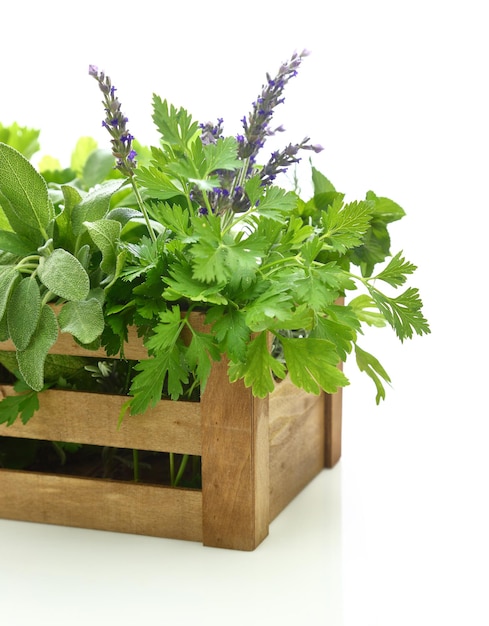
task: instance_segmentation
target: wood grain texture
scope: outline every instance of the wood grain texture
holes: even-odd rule
[[[127,414],[118,430],[118,416],[126,397],[103,394],[96,394],[70,391],[48,390],[39,394],[40,408],[25,427],[18,419],[12,426],[0,425],[0,435],[6,436],[129,448],[200,455],[202,447],[201,440],[201,408],[199,402],[185,402],[161,401],[154,409],[150,409],[142,415],[131,416]],[[0,397],[14,393],[13,388],[6,385],[0,385]]]
[[[113,481],[4,470],[0,470],[0,517],[8,519],[60,525],[196,541],[202,541],[202,495],[199,491]]]
[[[95,350],[88,350],[77,344],[71,335],[67,333],[60,333],[56,342],[51,348],[49,354],[61,354],[75,356],[113,358],[118,358],[117,355],[107,357],[106,351],[102,348]],[[128,333],[128,343],[125,344],[124,351],[125,358],[132,360],[138,360],[148,358],[147,350],[144,346],[141,338],[137,336],[137,332],[135,327],[130,327]],[[4,342],[0,342],[0,351],[15,351],[15,347],[10,339]]]
[[[56,354],[89,357],[120,358],[116,354],[108,357],[104,348],[100,348],[95,350],[89,350],[79,345],[73,338],[71,334],[60,332],[56,342],[49,351],[50,354]],[[127,341],[124,345],[124,357],[129,360],[140,360],[148,358],[148,354],[146,349],[143,344],[143,339],[137,335],[137,327],[131,326],[128,329],[128,336]],[[202,313],[191,313],[189,317],[192,326],[199,331],[204,331],[206,327],[204,321],[204,317]],[[15,351],[15,346],[10,339],[0,343],[0,351]],[[61,307],[57,306],[51,306],[57,315]],[[189,337],[189,331],[185,328],[183,333],[184,337]]]
[[[325,468],[332,468],[337,464],[341,457],[342,447],[342,389],[340,388],[335,394],[329,395],[325,395],[325,422],[326,426],[325,433]]]
[[[325,432],[326,423],[324,417],[325,395],[316,396],[297,389],[287,378],[277,385],[269,400],[270,475],[270,519],[273,520],[302,489],[324,468]]]
[[[268,426],[268,399],[262,400],[254,397],[241,381],[231,384],[227,378],[227,363],[224,359],[214,367],[201,401],[202,407],[202,481],[203,503],[203,543],[208,546],[245,550],[253,550],[268,535],[269,519],[269,449]]]
[[[0,426],[0,435],[202,455],[202,492],[147,485],[6,470],[0,470],[0,517],[200,541],[209,546],[253,551],[268,534],[269,524],[298,493],[325,467],[334,467],[341,455],[341,391],[334,395],[310,395],[296,388],[287,377],[267,399],[256,399],[241,381],[230,384],[227,375],[227,361],[215,363],[201,402],[162,401],[155,408],[140,416],[126,416],[120,429],[117,428],[118,414],[126,397],[53,390],[40,394],[41,409],[26,426],[16,422],[12,427]],[[58,353],[96,356],[98,352],[86,351],[76,344],[69,335],[62,335],[53,351]],[[125,351],[128,358],[146,358],[146,350],[132,328],[131,342]],[[0,397],[14,393],[12,387],[0,382]],[[205,329],[202,315],[196,315],[194,322],[201,330]],[[7,342],[0,345],[0,349],[10,349]]]

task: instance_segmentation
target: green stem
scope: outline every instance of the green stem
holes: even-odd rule
[[[212,207],[209,200],[208,195],[205,191],[202,194],[203,199],[206,207],[209,214],[212,214]]]
[[[236,187],[243,186],[247,173],[250,161],[250,157],[246,157],[243,161],[243,164],[239,172],[239,174],[234,180],[232,186],[230,190],[230,196],[235,192]]]
[[[23,274],[34,275],[38,268],[38,265],[34,264],[30,263],[32,264],[24,264],[20,265],[15,268],[18,272]]]
[[[229,224],[223,224],[224,227],[222,231],[223,236],[233,227],[240,222],[246,219],[251,214],[256,211],[256,207],[252,206],[246,211],[240,214],[239,217],[235,217],[235,213],[231,213],[231,219],[229,220]]]
[[[36,270],[38,266],[40,255],[30,255],[25,257],[15,266],[15,270],[21,272],[25,270]]]
[[[189,456],[188,454],[184,454],[180,462],[178,472],[173,482],[172,481],[172,486],[175,487],[178,485],[183,475],[186,468],[188,462]]]
[[[130,180],[133,190],[135,194],[138,205],[142,212],[151,238],[153,242],[156,242],[156,236],[151,225],[149,217],[145,205],[135,181],[131,175]]]
[[[57,442],[53,441],[54,442],[51,442],[55,450],[59,457],[61,464],[61,465],[65,465],[66,461],[66,454],[62,447]]]
[[[52,292],[48,290],[47,290],[44,295],[41,302],[41,306],[43,306],[51,301],[51,299],[56,295]]]
[[[375,277],[368,277],[366,278],[362,276],[359,276],[348,271],[347,273],[350,278],[360,281],[361,283],[367,287],[370,285],[370,281],[375,280]]]
[[[289,257],[283,257],[283,258],[276,261],[271,262],[267,264],[263,265],[259,268],[261,273],[265,270],[291,262],[298,262],[301,256],[300,253],[296,255]]]

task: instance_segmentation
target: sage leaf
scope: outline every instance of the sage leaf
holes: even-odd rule
[[[91,252],[90,247],[88,244],[84,244],[78,251],[76,255],[76,257],[80,262],[85,269],[88,270],[91,256]]]
[[[114,170],[114,158],[112,153],[110,150],[98,149],[94,149],[88,156],[82,170],[82,181],[85,187],[86,188],[90,188],[102,182],[108,178]]]
[[[17,357],[16,352],[6,351],[0,351],[0,364],[7,370],[14,375],[18,370]]]
[[[80,190],[68,184],[61,185],[62,197],[63,210],[56,216],[55,220],[58,233],[57,239],[58,245],[70,250],[75,248],[76,244],[76,236],[73,232],[72,227],[72,213],[75,206],[82,200],[82,196]]]
[[[94,341],[101,335],[104,328],[104,320],[102,307],[99,301],[92,297],[91,299],[82,301],[65,303],[58,316],[58,320],[61,332],[71,333],[81,344],[88,344]]]
[[[36,249],[29,240],[14,232],[5,230],[0,230],[0,250],[11,253],[18,257],[27,256],[33,253]]]
[[[117,221],[123,226],[132,219],[139,218],[143,217],[141,211],[132,208],[120,207],[116,207],[107,214],[106,219],[111,220]]]
[[[11,292],[17,282],[20,278],[20,275],[14,266],[0,266],[0,319],[2,319],[4,315]]]
[[[41,311],[41,296],[38,284],[35,278],[28,277],[21,280],[14,289],[10,298],[7,309],[7,317],[9,334],[17,350],[24,350],[28,345],[37,327]]]
[[[116,267],[117,253],[117,240],[121,231],[121,224],[114,220],[104,219],[93,222],[85,222],[84,224],[88,231],[92,240],[102,254],[102,260],[100,264],[101,269],[107,274],[113,275]]]
[[[87,194],[73,209],[71,217],[73,233],[77,236],[83,233],[85,229],[84,222],[88,221],[90,222],[99,220],[105,217],[110,207],[110,200],[113,193],[119,189],[124,182],[120,180],[109,180],[104,183]]]
[[[0,195],[2,199],[2,208],[12,227],[17,233],[32,241],[38,241],[45,238],[49,223],[54,218],[54,210],[49,200],[46,182],[27,159],[19,152],[10,146],[0,143]]]
[[[8,328],[7,321],[7,317],[5,314],[0,320],[0,343],[8,340],[9,338]],[[0,350],[0,355],[2,354]]]
[[[58,248],[53,251],[47,258],[41,257],[38,273],[41,281],[51,292],[64,299],[76,301],[85,300],[88,295],[90,287],[90,282],[88,274],[78,259],[64,249]]]
[[[45,360],[50,349],[56,341],[58,336],[58,326],[55,314],[49,305],[43,305],[38,324],[29,344],[26,349],[17,351],[17,360],[20,372],[27,385],[35,391],[41,391],[44,385],[44,366]]]

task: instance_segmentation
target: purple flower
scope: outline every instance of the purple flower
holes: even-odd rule
[[[122,143],[131,142],[134,140],[134,136],[133,136],[128,132],[122,135],[121,135],[120,139]]]
[[[204,145],[209,144],[215,144],[217,140],[222,136],[223,128],[222,130],[223,118],[218,118],[217,124],[215,125],[208,121],[206,124],[201,123],[199,126],[202,130],[201,137],[202,142]]]
[[[116,168],[120,170],[126,176],[133,177],[136,165],[136,151],[132,148],[133,136],[126,128],[128,118],[121,113],[121,107],[120,103],[115,95],[116,89],[112,84],[110,78],[103,73],[99,71],[95,65],[89,65],[89,75],[95,78],[104,97],[103,102],[106,116],[101,125],[107,129],[111,137],[112,152],[116,160]]]
[[[263,146],[267,137],[284,130],[282,126],[272,130],[270,123],[274,113],[275,107],[284,102],[282,93],[289,80],[297,75],[297,70],[303,57],[308,55],[305,51],[300,54],[295,53],[287,63],[282,64],[276,77],[272,78],[269,74],[266,75],[267,83],[262,87],[262,91],[253,104],[251,113],[242,119],[245,141],[239,144],[239,157],[244,158],[255,157]]]

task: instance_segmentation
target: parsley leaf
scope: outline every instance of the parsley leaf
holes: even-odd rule
[[[296,386],[302,388],[309,393],[318,395],[322,389],[328,393],[335,393],[339,387],[346,386],[350,382],[337,366],[340,360],[333,343],[323,339],[309,337],[305,338],[287,338],[280,336],[280,341],[283,347],[286,364],[292,381]]]
[[[19,416],[24,426],[39,408],[39,401],[37,392],[33,391],[27,391],[29,392],[4,397],[0,402],[0,424],[12,425]]]
[[[192,329],[192,338],[190,343],[186,352],[186,358],[191,371],[195,372],[197,378],[200,382],[200,388],[202,394],[211,371],[212,360],[216,361],[220,360],[220,352],[213,338],[210,334],[197,332]]]
[[[394,298],[389,297],[384,294],[369,284],[368,289],[374,301],[386,320],[395,331],[401,341],[407,338],[412,338],[414,332],[420,335],[430,333],[430,329],[427,321],[422,314],[422,302],[420,298],[418,289],[410,287],[402,294]]]
[[[216,306],[208,310],[206,317],[206,322],[212,325],[212,331],[215,336],[218,343],[223,346],[223,350],[227,355],[231,361],[244,361],[246,355],[247,345],[250,339],[251,332],[246,323],[244,312],[235,309],[231,309]]]
[[[413,273],[417,268],[416,266],[404,259],[401,251],[392,258],[386,268],[384,269],[375,276],[376,279],[385,281],[392,286],[395,287],[403,285],[407,281],[407,276]]]
[[[154,357],[139,361],[134,368],[138,372],[132,381],[130,393],[133,397],[130,402],[130,411],[131,415],[144,413],[149,408],[155,406],[162,396],[164,383],[167,383],[169,396],[176,401],[183,393],[183,385],[188,382],[188,371],[183,362],[181,345],[177,343],[170,350],[163,352],[158,352]]]
[[[332,250],[343,254],[349,249],[359,245],[362,241],[363,236],[369,228],[372,215],[372,204],[367,201],[352,202],[348,204],[344,204],[341,197],[336,197],[326,211],[322,211],[321,223],[325,232],[322,237]]]
[[[363,350],[357,345],[355,345],[356,360],[359,370],[365,372],[374,382],[377,390],[376,403],[379,404],[381,399],[385,399],[385,389],[382,383],[381,378],[388,383],[391,383],[390,378],[385,370],[377,359],[371,354]]]
[[[243,378],[245,386],[252,388],[253,395],[261,398],[265,397],[274,390],[275,385],[272,373],[278,378],[284,378],[286,371],[284,365],[275,359],[270,353],[267,340],[267,332],[260,333],[248,344],[246,356],[246,361],[237,363],[230,363],[228,372],[231,382],[234,382],[240,378]]]

